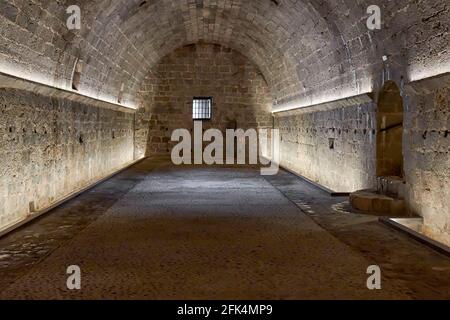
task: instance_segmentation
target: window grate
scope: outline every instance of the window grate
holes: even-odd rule
[[[193,100],[193,119],[196,120],[210,120],[212,115],[212,98],[210,97],[195,97]]]

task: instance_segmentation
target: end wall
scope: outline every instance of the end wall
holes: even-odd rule
[[[262,74],[254,64],[241,54],[234,50],[220,45],[202,43],[179,48],[161,60],[159,64],[153,68],[147,77],[141,92],[144,106],[137,114],[136,137],[136,156],[149,155],[163,155],[170,154],[172,147],[177,144],[170,141],[173,130],[182,128],[192,130],[194,123],[192,117],[192,101],[195,96],[213,97],[212,120],[203,122],[204,129],[214,128],[224,131],[228,128],[232,129],[236,126],[241,129],[272,128],[271,97],[268,86]]]

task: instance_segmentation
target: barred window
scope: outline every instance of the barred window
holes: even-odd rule
[[[213,99],[210,97],[194,97],[193,102],[193,119],[196,120],[210,120],[212,115],[212,103]]]

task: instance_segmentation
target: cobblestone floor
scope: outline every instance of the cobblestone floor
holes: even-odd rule
[[[385,281],[394,280],[408,289],[408,295],[413,299],[450,299],[450,259],[403,234],[389,228],[378,221],[378,217],[357,213],[352,210],[347,197],[330,197],[325,193],[319,191],[294,175],[283,171],[276,176],[267,178],[267,180],[323,228],[338,239],[368,259],[373,264],[380,265]]]
[[[0,240],[0,298],[8,299],[372,299],[449,298],[450,260],[404,236],[381,225],[373,218],[347,212],[345,198],[332,198],[285,171],[274,177],[262,178],[254,167],[174,167],[164,162],[146,160]],[[383,272],[382,290],[372,292],[366,288],[367,266],[379,264]],[[79,264],[82,274],[82,290],[71,291],[66,288],[66,267]]]

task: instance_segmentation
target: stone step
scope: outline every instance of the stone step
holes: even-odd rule
[[[395,198],[401,199],[405,199],[405,188],[406,184],[402,177],[395,176],[387,176],[383,177],[377,177],[377,193]]]
[[[364,190],[355,192],[350,195],[350,202],[353,208],[359,211],[379,216],[396,217],[403,217],[407,216],[406,208],[404,200],[382,194],[378,194],[376,190]]]

